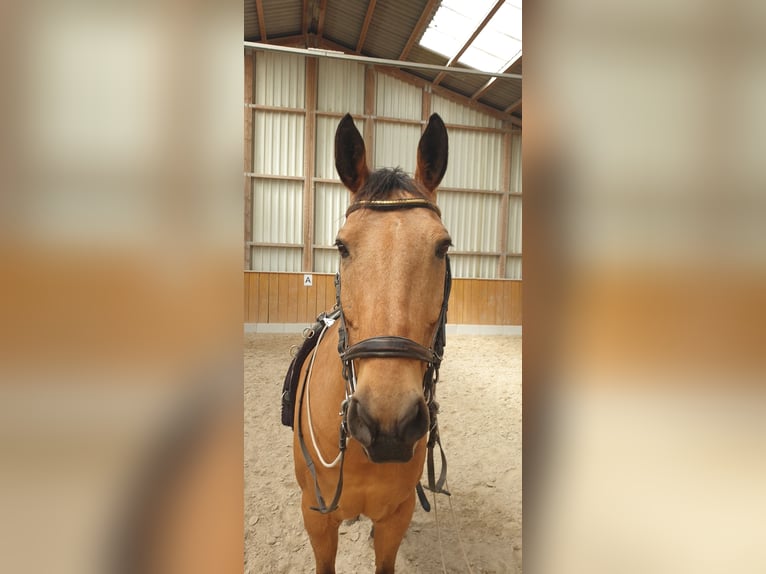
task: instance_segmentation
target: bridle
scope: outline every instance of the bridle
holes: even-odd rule
[[[309,372],[307,368],[300,399],[298,430],[300,446],[314,480],[318,506],[311,508],[325,514],[337,509],[343,482],[343,463],[347,440],[350,435],[347,423],[348,406],[356,388],[355,360],[367,358],[402,358],[418,360],[427,364],[423,380],[424,397],[429,410],[430,420],[427,467],[430,491],[447,493],[443,488],[446,477],[446,459],[440,444],[437,421],[438,405],[435,400],[435,386],[439,378],[439,371],[446,342],[446,324],[448,304],[451,287],[451,271],[449,257],[445,255],[446,267],[442,305],[430,346],[426,347],[408,338],[396,336],[380,336],[368,338],[349,346],[345,319],[341,303],[341,281],[339,272],[335,275],[336,304],[332,314],[319,316],[325,330],[337,320],[339,324],[338,352],[343,365],[342,374],[345,384],[345,399],[342,403],[340,412],[339,449],[340,475],[334,498],[327,507],[320,492],[314,464],[306,448],[300,423],[300,415]],[[402,198],[391,200],[361,200],[350,205],[346,212],[346,216],[360,209],[386,211],[419,208],[430,209],[442,217],[438,206],[426,199],[414,198]],[[442,464],[439,480],[434,479],[433,448],[437,443],[440,448]],[[425,499],[419,483],[418,493],[423,504]]]

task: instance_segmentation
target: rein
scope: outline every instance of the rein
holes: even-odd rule
[[[439,370],[446,341],[446,322],[448,303],[451,287],[451,270],[449,256],[445,255],[446,268],[442,306],[430,347],[426,347],[410,339],[397,336],[381,336],[369,338],[349,346],[345,321],[341,303],[341,287],[340,272],[336,273],[335,281],[336,295],[336,306],[330,315],[321,314],[318,320],[324,332],[336,319],[339,323],[338,352],[343,365],[342,374],[345,384],[345,399],[342,403],[340,412],[341,420],[339,432],[339,478],[334,497],[328,507],[321,494],[314,463],[306,447],[300,422],[304,394],[309,381],[310,368],[306,370],[298,410],[298,433],[300,446],[308,468],[312,474],[318,505],[311,508],[325,515],[337,509],[343,485],[343,464],[348,436],[347,413],[349,402],[356,389],[356,375],[353,360],[364,358],[405,358],[423,361],[427,366],[423,381],[423,392],[429,412],[430,422],[427,455],[428,489],[436,493],[451,494],[444,489],[446,478],[446,459],[440,440],[437,420],[438,404],[435,400],[435,387],[439,377]],[[415,198],[404,198],[393,200],[364,200],[353,203],[346,211],[346,216],[360,209],[369,209],[383,211],[417,208],[429,209],[442,216],[438,206],[425,199]],[[441,457],[441,469],[439,479],[435,478],[433,453],[435,445],[439,446]],[[417,488],[420,501],[426,511],[430,509],[419,482]]]

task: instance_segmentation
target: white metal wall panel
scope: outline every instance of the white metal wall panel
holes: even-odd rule
[[[484,252],[488,251],[492,252],[497,250],[498,222],[501,200],[500,196],[494,195],[469,192],[442,192],[437,199],[441,208],[443,220],[452,237],[455,250],[460,251]]]
[[[445,98],[434,95],[431,101],[432,112],[439,114],[445,123],[471,126],[501,128],[502,126],[502,121],[483,113],[464,106]]]
[[[518,196],[511,196],[509,199],[509,212],[507,236],[507,250],[511,253],[522,253],[522,198]]]
[[[511,253],[522,253],[522,217],[523,207],[522,197],[512,195],[509,199],[509,212],[507,236],[507,250]],[[514,133],[512,137],[511,164],[510,192],[522,193],[522,133]],[[508,257],[506,267],[506,278],[517,279],[522,279],[522,259],[518,257]]]
[[[253,146],[253,162],[255,173],[260,174],[294,176],[303,176],[304,152],[304,129],[305,119],[303,115],[292,113],[283,113],[267,111],[256,111],[255,116],[255,136]]]
[[[343,185],[335,184],[317,183],[315,189],[315,223],[314,244],[321,246],[329,246],[334,245],[337,233],[344,221],[345,212],[348,207],[350,193]]]
[[[450,255],[451,268],[453,277],[462,278],[496,278],[497,256],[487,255],[456,255]]]
[[[315,161],[315,173],[316,177],[324,179],[334,179],[341,183],[335,168],[334,145],[335,132],[339,122],[339,118],[329,117],[317,117],[315,145],[316,154]],[[360,133],[364,133],[364,121],[354,119],[355,124]]]
[[[416,167],[417,147],[421,134],[420,126],[414,125],[393,124],[382,122],[375,122],[375,139],[374,164],[376,169],[384,167],[400,167],[412,176]]]
[[[302,197],[303,193],[303,183],[296,181],[274,180],[256,180],[253,187],[253,241],[258,242],[285,243],[294,243],[302,247],[303,207]]]
[[[252,247],[251,252],[252,270],[257,271],[280,272],[300,272],[301,268],[302,256],[300,248],[268,247]]]
[[[314,271],[317,273],[334,273],[338,271],[339,265],[339,255],[336,249],[331,250],[314,250]]]
[[[281,107],[298,108],[305,108],[305,57],[289,54],[258,51],[256,55],[256,69],[255,80],[256,104]]]
[[[330,246],[334,244],[337,233],[345,220],[345,212],[349,204],[350,192],[340,184],[317,183],[315,189],[315,234],[314,245],[319,246]],[[338,254],[336,250],[314,249],[314,270],[319,273],[333,273],[337,271],[338,261]]]
[[[511,172],[510,191],[520,193],[522,192],[522,137],[521,133],[514,133],[511,137],[512,142],[511,157]]]
[[[318,83],[317,106],[319,111],[359,114],[364,114],[364,101],[365,79],[364,66],[353,62],[323,59],[319,59],[318,72]]]
[[[402,119],[421,120],[422,112],[422,91],[418,88],[384,74],[376,74],[376,115],[386,117]]]
[[[501,190],[502,180],[503,154],[503,135],[487,132],[475,132],[464,130],[452,130],[449,134],[449,162],[446,174],[441,185],[445,187],[467,189]]]
[[[506,270],[506,279],[513,279],[522,280],[522,257],[507,257]]]

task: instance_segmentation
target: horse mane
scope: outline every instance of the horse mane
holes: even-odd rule
[[[430,199],[421,186],[401,169],[397,168],[384,168],[371,173],[364,184],[354,196],[354,201],[365,201],[391,199],[397,199],[407,194],[400,193],[405,192],[419,198],[426,199]]]

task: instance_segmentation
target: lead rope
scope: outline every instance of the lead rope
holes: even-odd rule
[[[307,467],[313,479],[318,506],[309,507],[323,514],[327,514],[337,509],[343,486],[343,472],[347,440],[346,423],[346,410],[348,401],[344,401],[341,412],[342,420],[339,432],[339,478],[334,497],[329,506],[327,506],[321,493],[315,466],[306,446],[301,423],[304,395],[307,390],[308,380],[310,371],[307,369],[301,391],[298,407],[298,416],[297,427],[300,447]],[[320,338],[332,322],[324,315],[321,319],[324,324]],[[322,458],[317,449],[317,454]]]
[[[452,504],[452,498],[448,497],[450,513],[451,514],[454,527],[457,534],[459,544],[464,561],[468,569],[469,574],[473,574],[473,569],[472,571],[471,565],[468,559],[463,540],[461,534],[461,528]],[[448,483],[446,487],[449,487]]]
[[[454,528],[456,532],[461,553],[469,574],[474,574],[466,552],[464,543],[461,534],[461,529],[454,510],[451,496],[448,496],[450,515],[451,513]],[[441,536],[441,526],[439,520],[436,499],[436,492],[432,492],[434,516],[434,520],[436,525],[437,535],[443,573],[447,574],[445,557],[444,556],[443,544]]]
[[[440,526],[438,518],[438,513],[436,501],[436,492],[432,492],[433,502],[434,518],[436,526],[437,532],[437,537],[441,560],[442,566],[442,571],[447,574],[446,564],[444,554],[443,548],[443,544],[441,538],[441,533]]]
[[[306,389],[306,396],[307,418],[310,435],[315,452],[322,465],[326,468],[333,468],[339,464],[343,454],[342,449],[331,463],[326,462],[320,450],[316,440],[311,415],[310,394],[310,383],[313,370],[314,361],[320,344],[327,329],[334,321],[330,319],[324,319],[325,326],[320,333],[316,346],[313,351],[311,360],[309,364],[305,385]]]

